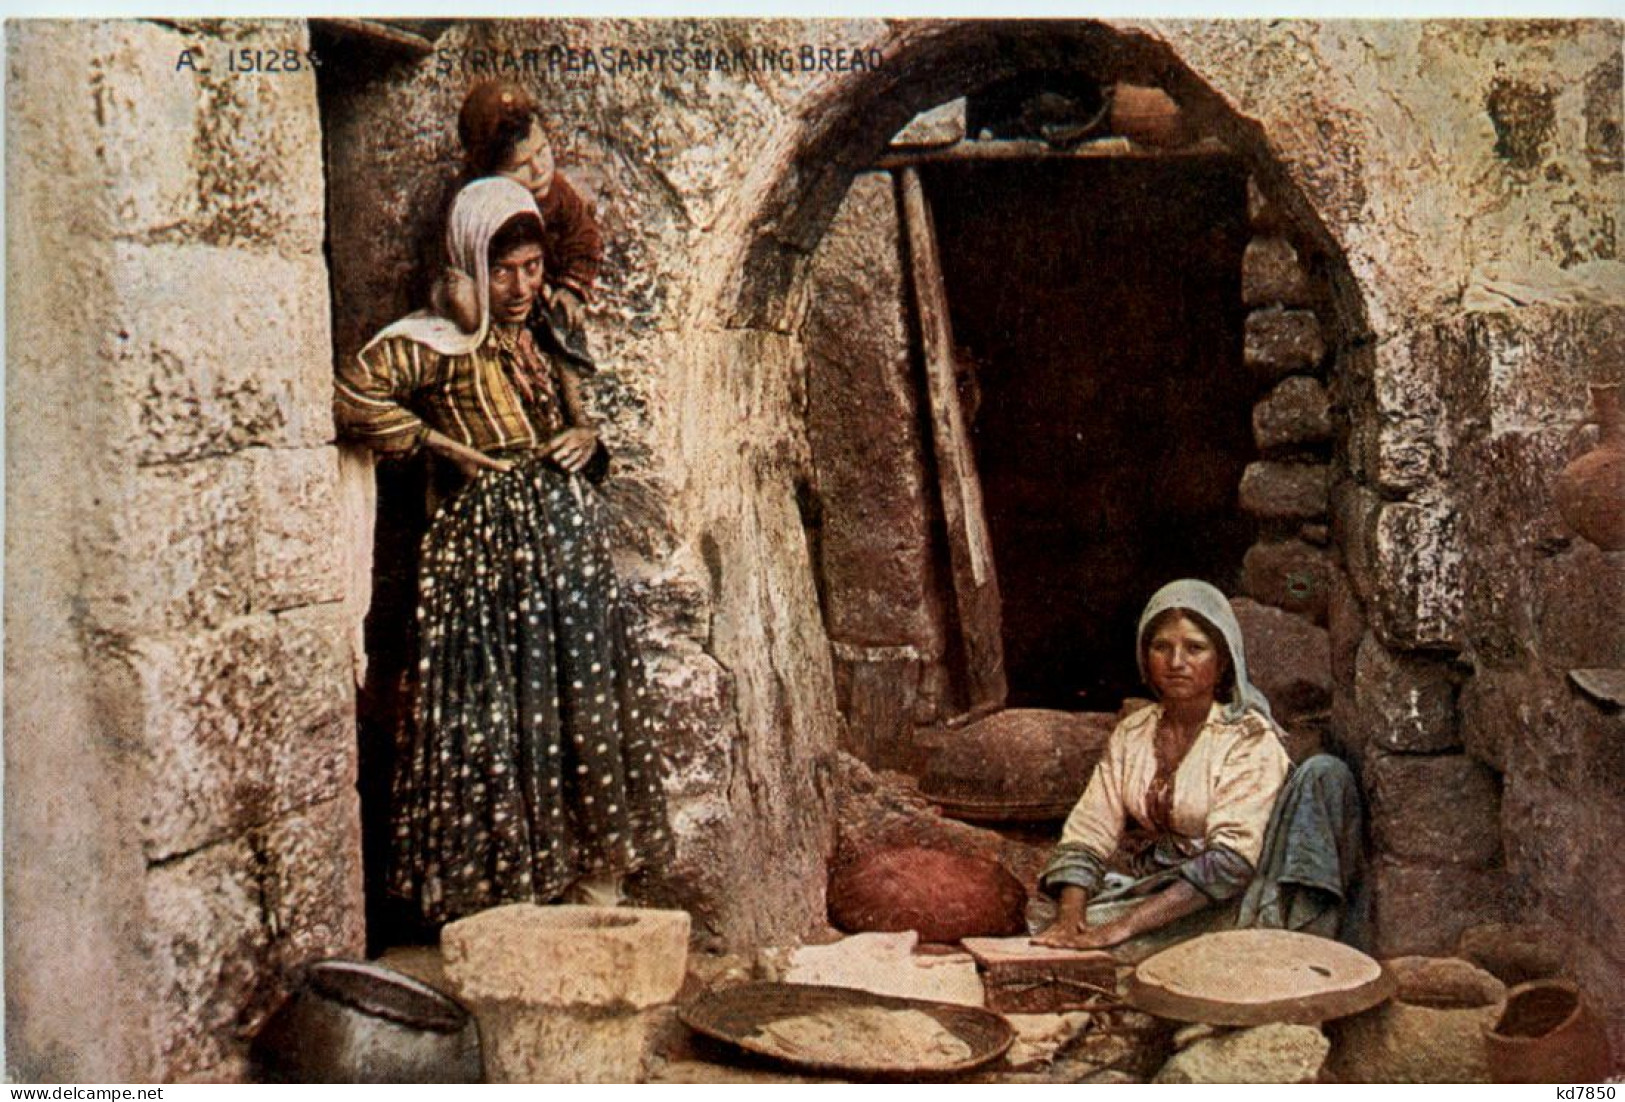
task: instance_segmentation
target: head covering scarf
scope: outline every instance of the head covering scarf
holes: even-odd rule
[[[1275,724],[1267,697],[1249,680],[1241,630],[1228,600],[1220,590],[1205,582],[1194,579],[1182,579],[1163,586],[1152,596],[1141,615],[1136,636],[1136,653],[1141,676],[1149,682],[1145,661],[1144,635],[1152,619],[1166,610],[1179,609],[1197,613],[1214,625],[1224,637],[1234,669],[1234,690],[1230,699],[1222,702],[1224,718],[1232,722],[1240,720],[1248,710],[1256,711]]]
[[[473,334],[464,330],[452,319],[428,310],[418,311],[390,325],[373,337],[367,347],[389,338],[406,337],[445,356],[469,355],[482,344],[489,330],[489,247],[492,239],[506,222],[517,215],[528,214],[543,222],[531,192],[522,185],[505,177],[486,177],[465,185],[453,201],[448,222],[447,245],[450,263],[475,281],[480,321]]]

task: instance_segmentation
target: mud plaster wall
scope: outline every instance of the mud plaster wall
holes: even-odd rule
[[[269,977],[289,958],[360,945],[351,730],[330,717],[350,709],[331,520],[328,321],[314,83],[304,79],[227,84],[173,72],[179,46],[239,36],[303,42],[300,26],[177,30],[152,23],[27,26],[13,35],[9,113],[12,258],[37,258],[34,281],[10,281],[7,777],[8,1053],[41,1076],[224,1075]],[[1552,525],[1548,490],[1591,377],[1613,369],[1594,349],[1617,325],[1625,295],[1572,288],[1578,273],[1618,278],[1620,27],[1604,23],[1297,24],[1148,24],[1124,29],[1163,40],[1265,153],[1297,217],[1347,260],[1364,307],[1331,350],[1334,403],[1351,443],[1336,469],[1335,528],[1355,590],[1329,618],[1343,725],[1377,798],[1382,765],[1472,773],[1449,808],[1375,827],[1387,853],[1378,917],[1426,950],[1446,949],[1462,922],[1489,913],[1558,920],[1579,935],[1582,980],[1607,1001],[1625,954],[1615,921],[1624,878],[1603,832],[1621,784],[1617,720],[1574,698],[1562,676],[1578,645],[1592,665],[1619,666],[1619,563],[1572,539],[1525,540]],[[878,75],[536,73],[565,169],[597,197],[610,248],[594,332],[608,369],[591,393],[619,456],[611,497],[623,522],[622,571],[670,713],[673,803],[683,859],[673,878],[711,935],[737,944],[796,936],[821,920],[836,698],[796,486],[810,476],[803,430],[805,260],[854,172],[916,111],[999,69],[1002,24],[604,22],[517,23],[449,33],[453,73],[406,61],[355,88],[328,169],[330,214],[346,201],[360,228],[332,225],[339,346],[396,312],[343,297],[355,273],[402,264],[450,148],[451,107],[474,74],[456,66],[474,46],[879,45],[891,63]],[[1418,675],[1449,739],[1390,750],[1387,667]],[[88,362],[114,382],[88,394],[75,370]]]
[[[186,29],[143,23],[12,23],[8,28],[8,283],[5,890],[7,1067],[20,1079],[119,1081],[241,1075],[241,1037],[269,1007],[289,970],[305,959],[359,952],[362,937],[350,659],[339,616],[326,269],[322,257],[322,189],[314,85],[308,74],[254,82],[222,74],[226,47],[304,47],[303,23]],[[176,72],[176,58],[190,45],[215,73]]]

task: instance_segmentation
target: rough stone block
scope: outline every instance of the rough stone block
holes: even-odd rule
[[[966,137],[966,100],[962,97],[939,105],[915,116],[891,141],[892,147],[903,148],[937,147],[954,144]]]
[[[1332,677],[1340,695],[1347,695],[1352,699],[1356,680],[1357,654],[1366,630],[1364,610],[1346,574],[1337,570],[1331,578],[1327,612],[1327,625],[1330,638]]]
[[[1337,571],[1327,551],[1299,540],[1255,544],[1249,548],[1243,559],[1243,590],[1251,597],[1261,602],[1305,617],[1318,624],[1325,625],[1333,572]]]
[[[1386,962],[1399,987],[1395,997],[1372,1011],[1327,1024],[1332,1038],[1331,1071],[1340,1082],[1385,1083],[1488,1083],[1482,1031],[1498,1017],[1506,988],[1492,976],[1466,962],[1448,958],[1405,956]]]
[[[1377,515],[1374,536],[1374,624],[1385,642],[1399,649],[1459,650],[1462,642],[1461,614],[1463,601],[1462,556],[1455,508],[1449,504],[1389,504],[1382,505]]]
[[[1246,319],[1244,337],[1244,362],[1260,379],[1272,381],[1292,374],[1315,371],[1325,358],[1326,346],[1318,318],[1311,310],[1254,310]]]
[[[715,659],[697,649],[651,655],[647,667],[650,691],[664,716],[664,739],[662,747],[664,782],[668,793],[681,796],[713,790],[730,769],[730,744],[737,736],[737,721],[733,714],[733,681]]]
[[[1365,475],[1373,485],[1390,494],[1407,494],[1438,483],[1446,474],[1452,451],[1452,431],[1444,403],[1444,380],[1469,373],[1467,332],[1461,326],[1429,325],[1415,332],[1394,337],[1377,345],[1373,384],[1376,420],[1376,434],[1362,457]]]
[[[1521,677],[1500,672],[1481,671],[1464,683],[1458,696],[1459,730],[1463,747],[1466,752],[1502,774],[1506,772],[1508,737],[1506,726],[1520,722],[1520,706],[1526,703],[1511,683],[1521,684]]]
[[[303,56],[300,70],[257,79],[228,71],[226,50],[247,47],[278,54],[309,49],[308,31],[301,20],[214,22],[206,38],[150,23],[101,23],[96,42],[98,55],[97,114],[107,136],[104,145],[120,227],[127,233],[188,237],[219,243],[245,243],[265,249],[320,253],[324,210],[323,164],[314,70]],[[177,58],[190,46],[198,69],[177,69]]]
[[[1465,755],[1376,754],[1368,760],[1365,773],[1370,796],[1373,836],[1380,853],[1403,860],[1442,866],[1489,867],[1501,854],[1501,796],[1499,780],[1489,768]]]
[[[1255,237],[1245,247],[1242,264],[1242,288],[1243,304],[1249,306],[1302,306],[1308,304],[1310,287],[1307,273],[1292,243],[1283,237]]]
[[[686,970],[690,918],[684,911],[558,905],[510,904],[481,912],[445,926],[441,935],[445,974],[459,996],[473,1002],[521,1003],[535,1007],[648,1008],[671,1001],[681,988]]]
[[[1519,667],[1535,659],[1536,638],[1531,595],[1536,553],[1532,547],[1500,541],[1478,541],[1470,534],[1464,533],[1462,617],[1464,644],[1479,669]]]
[[[320,253],[287,257],[205,245],[121,244],[115,248],[112,274],[122,295],[111,311],[113,370],[112,384],[122,400],[122,418],[114,424],[111,446],[127,450],[138,463],[174,462],[233,452],[248,446],[317,447],[332,441],[332,349],[329,337],[328,274]]]
[[[254,503],[253,548],[253,608],[257,611],[277,611],[304,605],[343,599],[344,582],[341,573],[340,527],[334,522],[339,513],[337,452],[333,447],[313,449],[253,449],[250,460]]]
[[[1437,866],[1409,863],[1390,858],[1380,858],[1371,865],[1376,931],[1375,954],[1382,958],[1412,954],[1448,954],[1465,928],[1485,922],[1505,919],[1508,906],[1506,873],[1499,869],[1475,869],[1462,866]]]
[[[1327,515],[1329,469],[1323,465],[1263,461],[1249,464],[1243,474],[1240,486],[1240,507],[1254,516],[1272,520],[1316,519]]]
[[[1572,306],[1541,305],[1496,312],[1474,313],[1469,319],[1471,338],[1478,357],[1477,374],[1485,380],[1488,435],[1495,437],[1509,432],[1570,431],[1588,408],[1587,382],[1608,380],[1609,367],[1625,360],[1625,304]]]
[[[1247,201],[1249,224],[1255,232],[1264,233],[1274,232],[1282,228],[1285,223],[1273,201],[1266,195],[1254,176],[1249,176],[1247,183]]]
[[[332,957],[362,958],[366,951],[360,802],[357,792],[349,787],[335,798],[304,808],[271,823],[258,835],[263,838],[262,874],[264,913],[275,940],[277,964],[287,976],[304,963]]]
[[[90,574],[86,588],[93,621],[100,629],[129,633],[149,633],[213,626],[248,609],[252,568],[253,499],[246,465],[237,459],[214,459],[202,462],[137,469],[129,474],[128,497],[108,504],[109,541],[100,568]]]
[[[1306,376],[1291,376],[1281,381],[1254,409],[1252,419],[1255,441],[1261,452],[1286,450],[1326,443],[1332,438],[1329,398],[1325,387],[1319,380]]]
[[[1567,931],[1552,925],[1497,922],[1471,927],[1463,932],[1457,944],[1457,956],[1473,963],[1509,986],[1533,980],[1572,974],[1572,937]]]
[[[1625,554],[1605,552],[1579,539],[1565,553],[1537,559],[1531,589],[1537,653],[1544,663],[1558,668],[1625,667]]]
[[[275,976],[265,974],[271,937],[263,919],[261,883],[256,879],[254,853],[244,840],[235,840],[150,869],[146,894],[145,949],[155,976],[149,1004],[153,1044],[159,1055],[155,1078],[167,1080],[225,1063],[234,1054],[236,1028],[245,1009],[263,1001],[275,986]]]
[[[162,642],[136,641],[125,659],[136,680],[144,726],[140,735],[155,783],[141,814],[143,844],[151,860],[193,850],[212,840],[265,824],[295,808],[336,797],[354,782],[356,763],[353,692],[347,643],[336,606],[328,605],[278,616],[256,616],[233,620],[217,631]]]
[[[1330,1043],[1318,1027],[1303,1025],[1272,1024],[1250,1028],[1220,1031],[1190,1044],[1171,1057],[1151,1082],[1162,1084],[1310,1083],[1315,1083],[1330,1050]]]
[[[911,734],[918,705],[922,661],[918,656],[868,662],[852,654],[863,650],[836,644],[834,667],[838,703],[844,719],[842,749],[877,767],[898,767],[909,759]]]
[[[1355,692],[1369,744],[1388,751],[1431,754],[1460,749],[1462,744],[1457,720],[1456,683],[1446,663],[1393,654],[1372,635],[1367,634],[1358,649]]]
[[[1243,634],[1249,676],[1269,700],[1277,719],[1286,724],[1298,718],[1323,713],[1331,704],[1330,646],[1328,633],[1301,617],[1239,597],[1231,602]]]
[[[928,481],[918,384],[911,356],[899,220],[890,173],[869,173],[858,176],[815,256],[810,277],[815,287],[804,335],[808,351],[807,430],[817,476],[821,518],[817,542],[826,620],[830,637],[863,645],[907,644],[939,650],[943,633],[932,533],[932,484]]]
[[[1335,487],[1332,495],[1333,503],[1332,526],[1334,540],[1343,552],[1345,566],[1356,596],[1368,609],[1374,597],[1376,578],[1376,522],[1382,503],[1375,492],[1350,480],[1344,480]]]

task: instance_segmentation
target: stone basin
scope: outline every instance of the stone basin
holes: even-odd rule
[[[447,983],[477,1017],[485,1044],[487,1078],[493,1082],[637,1082],[653,1009],[674,999],[686,974],[690,917],[685,911],[515,904],[485,911],[445,926],[441,939]]]

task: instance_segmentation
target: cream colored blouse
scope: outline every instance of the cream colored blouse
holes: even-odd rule
[[[1175,774],[1171,820],[1175,832],[1197,844],[1192,849],[1227,847],[1256,867],[1273,805],[1290,769],[1290,761],[1271,725],[1252,711],[1236,722],[1226,721],[1217,703]],[[1104,862],[1110,859],[1120,842],[1127,815],[1143,826],[1149,825],[1145,798],[1156,773],[1154,737],[1163,708],[1159,703],[1140,710],[1118,723],[1085,791],[1065,822],[1060,845],[1080,845]]]

